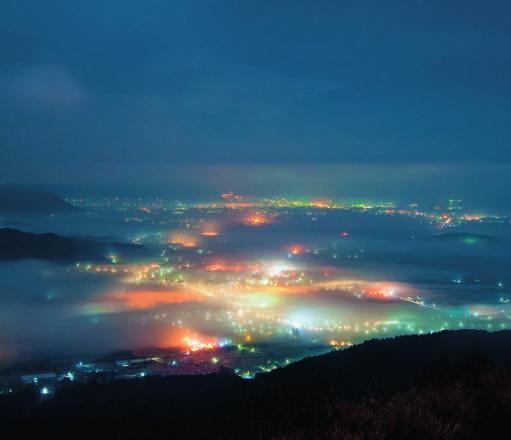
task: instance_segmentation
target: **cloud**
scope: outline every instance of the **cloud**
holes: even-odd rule
[[[67,68],[59,65],[34,65],[23,69],[2,80],[1,88],[4,94],[16,104],[21,106],[41,109],[64,110],[75,108],[83,104],[87,99],[87,94],[83,86],[76,79]]]

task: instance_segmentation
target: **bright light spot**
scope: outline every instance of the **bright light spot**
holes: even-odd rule
[[[174,231],[169,234],[168,239],[168,243],[175,245],[179,245],[185,248],[196,247],[200,239],[193,234],[185,231]]]
[[[271,218],[261,213],[255,213],[247,215],[245,218],[244,216],[243,222],[245,225],[254,226],[259,226],[270,223],[271,222]]]
[[[288,271],[292,270],[292,269],[289,265],[282,263],[275,263],[270,266],[267,271],[268,275],[272,277],[277,277]]]
[[[50,393],[50,392],[49,388],[45,387],[43,387],[40,392],[43,395],[49,395]]]

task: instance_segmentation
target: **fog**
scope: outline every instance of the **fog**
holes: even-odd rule
[[[182,348],[184,335],[258,343],[287,342],[298,347],[312,344],[327,347],[330,339],[344,338],[352,342],[393,334],[434,331],[444,328],[508,326],[508,303],[511,296],[510,255],[511,226],[507,221],[492,223],[465,223],[447,228],[430,219],[359,211],[308,209],[274,209],[260,226],[243,223],[248,210],[212,210],[191,208],[183,212],[151,210],[140,222],[126,220],[141,213],[139,205],[127,209],[81,209],[79,213],[4,221],[3,225],[35,232],[52,231],[66,236],[95,237],[137,242],[145,246],[153,257],[139,261],[106,263],[73,261],[56,263],[36,260],[0,262],[0,354],[5,361],[33,358],[101,354],[117,350],[133,350],[147,347]],[[204,231],[204,225],[215,225],[215,231]]]

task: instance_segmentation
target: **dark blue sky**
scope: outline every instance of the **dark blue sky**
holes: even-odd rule
[[[162,178],[176,164],[365,164],[436,164],[449,165],[511,162],[511,3],[507,1],[395,0],[234,1],[110,0],[2,0],[0,7],[0,173],[6,181],[82,182],[109,179],[109,175],[134,182],[139,171]]]

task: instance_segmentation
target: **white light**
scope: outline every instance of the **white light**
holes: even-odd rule
[[[280,263],[276,263],[271,265],[268,269],[268,275],[272,277],[280,276],[283,272],[289,271],[292,270],[290,266],[286,264]]]

